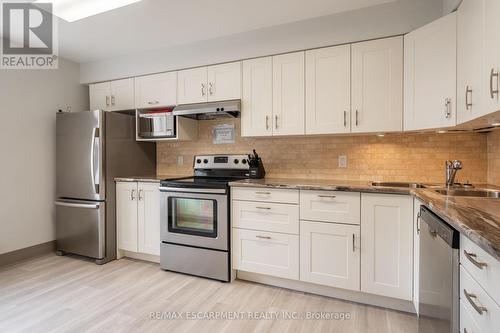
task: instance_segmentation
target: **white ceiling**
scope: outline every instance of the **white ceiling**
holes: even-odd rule
[[[59,55],[78,62],[87,62],[152,50],[162,49],[176,45],[192,43],[297,21],[349,11],[395,1],[394,0],[213,0],[144,0],[135,4],[71,23],[59,20]]]

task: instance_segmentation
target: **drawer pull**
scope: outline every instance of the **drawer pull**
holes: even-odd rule
[[[468,253],[468,252],[464,250],[464,254],[466,258],[470,261],[477,267],[480,269],[483,269],[483,267],[487,267],[487,264],[482,262],[477,261],[475,258],[477,258],[477,255],[473,253]]]
[[[263,236],[257,235],[256,238],[265,239],[271,239],[271,237],[269,236]]]
[[[267,210],[271,210],[271,208],[269,207],[255,207],[256,209]]]
[[[480,306],[475,303],[473,299],[477,299],[477,297],[475,294],[471,294],[466,291],[466,289],[464,289],[463,292],[468,301],[475,310],[481,315],[484,313],[482,312],[487,312],[487,308],[483,306]]]
[[[336,198],[336,196],[334,195],[318,195],[319,198]]]
[[[260,195],[269,195],[272,193],[268,192],[255,192],[255,194]]]

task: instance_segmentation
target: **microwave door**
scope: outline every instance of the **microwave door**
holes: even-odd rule
[[[57,114],[56,129],[56,159],[57,197],[62,198],[68,198],[88,200],[105,200],[104,188],[102,183],[103,175],[103,148],[104,140],[102,111],[94,111],[90,112],[66,113]]]

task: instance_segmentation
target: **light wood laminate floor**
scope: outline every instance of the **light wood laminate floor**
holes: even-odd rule
[[[416,318],[412,315],[279,288],[266,286],[238,280],[230,284],[164,271],[156,264],[127,259],[123,259],[99,266],[91,262],[72,257],[58,257],[54,255],[48,255],[0,268],[0,332],[245,332],[342,332],[357,333],[416,332]],[[259,320],[246,319],[234,320],[199,320],[187,319],[187,312],[200,312],[203,316],[211,314],[232,313],[264,312],[281,314],[279,319]],[[303,315],[307,312],[350,313],[350,320],[303,320],[283,319],[282,314]],[[151,313],[165,313],[181,311],[182,319],[151,319]]]

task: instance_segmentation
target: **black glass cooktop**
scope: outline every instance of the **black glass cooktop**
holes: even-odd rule
[[[228,187],[229,182],[246,178],[244,177],[212,177],[192,176],[194,177],[189,177],[170,179],[166,179],[161,181],[161,185],[165,187],[173,187],[196,188],[224,188]]]

